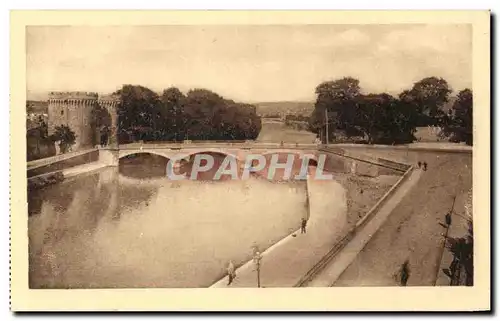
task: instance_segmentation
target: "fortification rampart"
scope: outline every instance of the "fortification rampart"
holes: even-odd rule
[[[98,98],[98,94],[94,92],[84,92],[76,91],[74,92],[50,92],[49,95],[49,101],[52,99],[65,100],[63,99],[90,100],[97,100]]]
[[[119,104],[121,100],[121,95],[109,94],[111,95],[107,95],[99,96],[98,103],[101,107],[106,109],[110,117],[111,122],[109,128],[110,132],[109,133],[108,144],[115,147],[118,143],[117,138],[118,116],[117,109]]]
[[[100,106],[106,110],[110,119],[108,126],[111,130],[109,137],[110,143],[115,143],[115,136],[117,124],[117,114],[116,110],[120,100],[120,96],[116,95],[108,95],[100,96],[94,92],[74,91],[76,92],[50,92],[48,103],[48,124],[49,134],[53,134],[57,126],[65,125],[75,132],[76,138],[75,144],[72,146],[72,150],[77,150],[94,146],[102,142],[100,131],[102,125],[99,119],[94,119],[99,117],[95,110]]]

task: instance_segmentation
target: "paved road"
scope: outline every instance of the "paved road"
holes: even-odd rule
[[[359,230],[354,237],[328,265],[307,284],[304,286],[313,287],[327,287],[332,285],[344,271],[356,258],[370,240],[371,238],[384,223],[391,214],[395,208],[405,196],[408,191],[416,185],[422,173],[419,169],[413,171],[407,179],[399,186],[395,192],[379,210],[374,217],[367,222],[366,225]],[[363,285],[362,283],[357,285]]]
[[[427,153],[412,153],[408,156],[414,160],[426,160],[429,164],[429,170],[423,172],[418,184],[405,196],[385,223],[351,264],[340,276],[334,286],[389,286],[398,284],[394,277],[403,262],[408,259],[410,263],[410,276],[408,286],[431,286],[435,284],[438,271],[440,269],[444,229],[439,223],[444,222],[444,215],[450,210],[455,193],[459,196],[469,190],[472,182],[471,171],[471,155],[443,155]]]

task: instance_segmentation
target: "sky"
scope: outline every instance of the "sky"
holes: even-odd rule
[[[314,88],[322,82],[348,76],[358,78],[364,93],[385,92],[396,95],[420,79],[430,76],[443,77],[455,92],[472,86],[472,30],[470,25],[435,25],[352,25],[184,26],[32,26],[27,28],[26,50],[27,56],[27,83],[28,99],[41,97],[49,91],[93,91],[101,93],[113,92],[124,84],[138,84],[159,92],[171,86],[176,86],[185,92],[192,88],[208,88],[227,98],[245,102],[315,100]]]

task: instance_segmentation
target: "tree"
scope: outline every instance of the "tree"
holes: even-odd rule
[[[414,102],[408,94],[408,91],[403,91],[390,107],[389,111],[391,115],[390,120],[390,125],[388,128],[388,133],[390,134],[392,143],[400,144],[403,143],[411,143],[416,139],[414,135],[416,131],[420,117],[418,110],[415,106]]]
[[[121,102],[118,108],[118,125],[120,137],[124,134],[143,140],[153,140],[158,138],[160,132],[163,127],[162,104],[158,95],[153,91],[145,87],[137,85],[125,85],[115,93],[121,95]]]
[[[239,103],[224,98],[215,93],[205,89],[193,89],[188,92],[184,109],[184,113],[186,120],[186,131],[190,139],[241,140],[258,138],[257,137],[261,129],[261,119],[257,114],[255,105]]]
[[[93,145],[99,144],[103,145],[107,144],[108,137],[110,133],[110,130],[112,123],[110,114],[106,108],[104,108],[98,104],[95,104],[92,111],[91,126],[96,129],[93,139]]]
[[[473,141],[473,92],[469,89],[464,89],[457,94],[457,98],[448,114],[443,117],[441,123],[443,128],[442,135],[450,138],[450,141],[455,142],[464,142],[469,145],[472,145]]]
[[[411,89],[402,93],[400,98],[404,99],[407,103],[411,102],[421,116],[419,120],[419,125],[423,126],[430,125],[434,125],[437,121],[437,119],[443,115],[443,107],[448,102],[450,93],[452,92],[446,80],[442,78],[432,77],[427,77],[415,83]]]
[[[74,132],[69,127],[65,125],[60,125],[62,126],[56,126],[54,132],[51,137],[52,141],[57,142],[59,142],[59,145],[61,153],[65,153],[70,150],[71,146],[75,144],[76,140],[76,136]]]
[[[316,133],[320,133],[320,131],[324,130],[326,121],[331,124],[329,127],[329,137],[333,137],[334,130],[343,130],[349,137],[360,134],[354,125],[356,100],[360,93],[359,80],[351,77],[345,77],[337,80],[324,82],[317,86],[315,91],[317,96],[314,110],[311,115],[309,123],[312,131]],[[325,110],[328,115],[325,120]]]
[[[162,115],[164,119],[163,124],[164,127],[162,135],[164,139],[170,140],[172,139],[176,141],[184,139],[186,130],[187,120],[186,115],[184,111],[184,107],[186,103],[186,97],[177,87],[171,87],[163,91],[161,98],[163,106]]]
[[[386,93],[376,94],[362,94],[358,80],[350,77],[321,83],[316,89],[317,98],[314,110],[309,118],[309,129],[317,134],[325,130],[325,110],[328,114],[329,137],[334,137],[334,132],[343,132],[347,137],[358,136],[365,136],[369,143],[382,143],[389,144],[410,143],[415,139],[414,135],[418,119],[419,109],[416,97],[420,97],[417,91],[426,88],[426,81],[416,86],[414,92],[406,91],[401,94],[398,99]]]
[[[413,141],[416,128],[416,113],[412,107],[408,106],[396,98],[386,93],[372,94],[358,96],[355,108],[355,117],[353,122],[353,126],[367,137],[369,144],[373,143],[394,144],[409,143]]]
[[[220,126],[221,113],[223,113],[225,105],[223,98],[210,90],[197,88],[198,89],[193,89],[188,92],[186,98],[185,112],[187,116],[188,130],[189,139],[202,139],[202,140],[215,138],[216,129]]]
[[[224,137],[231,137],[232,139],[243,140],[253,140],[257,138],[260,132],[262,126],[261,119],[256,112],[256,106],[250,104],[236,103],[233,102],[229,104],[226,113],[231,116],[226,119],[231,119],[233,120],[228,122],[224,120],[223,123],[225,128],[222,131]]]
[[[374,140],[378,141],[381,137],[385,136],[383,132],[388,130],[388,127],[392,126],[390,117],[392,116],[389,110],[391,104],[394,104],[394,99],[391,95],[385,94],[374,94],[362,95],[356,98],[357,103],[355,106],[355,117],[353,120],[353,125],[360,131],[367,136],[369,145],[374,142]]]
[[[119,125],[121,137],[125,134],[133,139],[152,140],[179,140],[190,139],[194,140],[225,139],[255,139],[259,134],[261,127],[261,121],[256,112],[256,107],[252,105],[239,103],[225,99],[221,96],[209,90],[201,88],[191,89],[185,96],[178,88],[172,87],[164,90],[161,97],[149,89],[141,86],[125,85],[118,93],[123,99],[118,109],[119,115]]]

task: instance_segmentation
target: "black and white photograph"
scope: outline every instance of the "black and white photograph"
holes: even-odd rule
[[[351,289],[410,289],[475,288],[478,284],[477,234],[488,233],[489,212],[477,213],[476,149],[490,133],[488,116],[480,127],[472,112],[489,113],[488,95],[481,100],[475,70],[475,21],[483,21],[489,33],[489,12],[469,12],[475,20],[393,23],[357,18],[350,22],[289,22],[276,13],[276,20],[259,23],[258,12],[248,23],[198,22],[130,24],[25,24],[23,105],[19,107],[26,144],[17,146],[24,158],[18,165],[23,177],[24,211],[15,212],[24,227],[25,247],[14,249],[26,258],[26,291],[65,290],[115,291],[129,289],[204,289],[205,293],[250,289],[264,293],[270,289],[333,289],[338,297]],[[489,66],[481,77],[489,84]],[[481,263],[490,260],[482,251]]]

